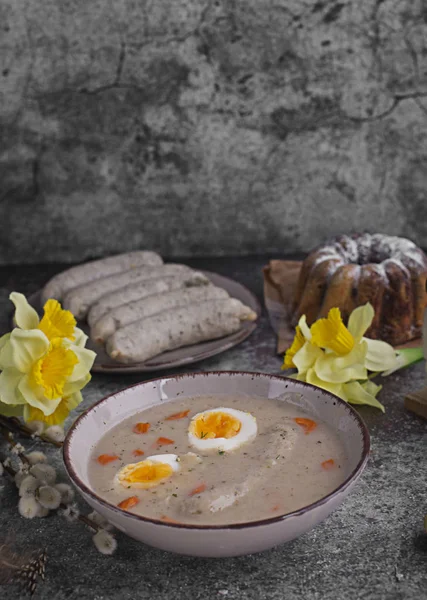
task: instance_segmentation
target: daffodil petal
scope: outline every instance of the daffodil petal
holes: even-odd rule
[[[9,339],[5,340],[0,350],[0,369],[15,368],[15,363],[14,363],[12,350],[10,342],[10,338],[11,334],[9,334]]]
[[[12,405],[6,404],[0,401],[0,414],[7,417],[18,417],[23,415],[23,411],[24,405],[20,404],[21,405]]]
[[[7,333],[0,337],[0,352],[2,349],[10,339],[11,333]],[[1,365],[0,367],[1,369]]]
[[[323,354],[315,362],[314,369],[320,380],[332,383],[343,383],[354,380],[367,379],[367,370],[365,366],[366,344],[363,342],[356,345],[351,352],[343,356],[338,356],[333,353]]]
[[[333,383],[321,380],[316,374],[315,370],[312,368],[307,371],[306,377],[306,381],[311,384],[323,389],[347,401],[347,399],[343,391],[343,385],[339,383]]]
[[[77,358],[79,362],[75,365],[72,373],[68,380],[72,382],[79,380],[87,374],[90,370],[96,357],[96,353],[90,350],[73,345],[67,347],[73,351]]]
[[[76,319],[70,311],[63,309],[58,301],[54,299],[48,299],[44,306],[44,315],[39,324],[39,329],[45,333],[46,337],[50,340],[57,338],[66,338],[74,340],[74,332],[76,324]]]
[[[367,392],[375,397],[379,392],[382,388],[384,386],[375,384],[372,380],[367,380],[367,381],[361,384],[363,388]]]
[[[80,391],[77,391],[66,398],[67,404],[69,411],[71,411],[75,409],[83,400],[83,399],[82,395]]]
[[[35,388],[31,384],[29,376],[25,375],[21,380],[18,386],[19,390],[27,403],[32,406],[41,410],[44,415],[48,416],[54,412],[61,401],[61,398],[51,400],[45,397],[42,389]]]
[[[62,399],[59,403],[56,409],[49,415],[45,415],[42,411],[31,406],[27,404],[24,409],[24,419],[26,422],[35,421],[40,421],[44,423],[47,427],[57,425],[62,425],[62,424],[68,416],[70,411],[67,400]]]
[[[282,366],[282,370],[285,369],[294,368],[295,366],[293,362],[293,358],[296,353],[301,349],[305,342],[305,339],[298,325],[297,325],[295,330],[295,334],[294,339],[291,345],[287,350],[284,357],[284,361]]]
[[[341,356],[346,355],[351,352],[355,345],[355,340],[343,323],[339,308],[335,307],[329,310],[327,318],[320,318],[311,326],[312,339],[312,343],[318,347],[327,349]]]
[[[307,324],[306,320],[306,316],[305,314],[300,317],[298,324],[299,328],[300,328],[301,332],[307,341],[311,340],[311,332],[309,327]]]
[[[14,329],[11,333],[10,339],[3,347],[0,353],[0,362],[3,368],[14,367],[24,373],[28,372],[32,366],[49,348],[49,342],[44,334],[37,329],[29,330]]]
[[[303,373],[299,374],[297,373],[291,376],[292,377],[299,381],[306,382],[307,373]]]
[[[305,373],[309,368],[313,366],[317,359],[323,355],[322,350],[309,342],[306,342],[302,348],[295,354],[293,358],[293,362],[298,371],[299,374]]]
[[[0,369],[2,370],[7,368],[13,366],[13,362],[11,363],[10,357],[10,353],[7,349],[4,353],[3,351],[5,347],[6,348],[10,341],[11,334],[7,333],[0,338]]]
[[[304,374],[292,373],[294,374],[287,375],[288,378],[298,380],[296,381],[301,381],[305,382],[306,380],[306,376],[305,372]]]
[[[13,303],[15,307],[15,313],[14,317],[16,325],[23,330],[36,329],[39,324],[39,317],[35,309],[31,307],[23,294],[16,292],[12,292],[9,297],[9,298]]]
[[[91,379],[90,373],[88,373],[80,379],[73,382],[69,380],[65,383],[63,391],[63,396],[70,396],[84,388]]]
[[[367,338],[363,338],[364,342],[366,342],[368,348],[365,360],[365,365],[367,369],[374,372],[378,372],[393,369],[398,365],[397,360],[396,352],[392,346],[385,342],[377,340],[372,340]]]
[[[364,305],[358,307],[352,311],[349,318],[347,327],[349,331],[355,339],[357,343],[363,336],[370,326],[373,320],[375,313],[372,306],[369,302]]]
[[[76,327],[74,330],[74,338],[73,345],[80,347],[84,347],[88,339],[88,337],[80,328]]]
[[[19,388],[18,387],[21,380],[24,376],[21,372],[14,368],[7,368],[0,373],[0,398],[3,403],[9,405],[17,405],[24,404],[25,400],[19,392]]]
[[[384,406],[366,389],[358,382],[353,382],[344,384],[344,388],[350,403],[354,404],[363,405],[367,405],[372,406],[379,409],[383,412],[385,412]]]

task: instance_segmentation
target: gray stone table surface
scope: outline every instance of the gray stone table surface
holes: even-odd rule
[[[419,599],[427,598],[427,536],[423,531],[423,517],[427,510],[427,423],[404,410],[403,401],[405,393],[422,388],[424,381],[424,364],[419,364],[386,378],[380,398],[386,406],[386,415],[369,408],[359,409],[372,435],[372,454],[367,468],[356,489],[337,511],[317,528],[292,542],[259,555],[224,559],[202,559],[178,556],[151,548],[117,533],[118,547],[115,556],[107,557],[98,553],[92,543],[90,533],[78,524],[71,524],[57,514],[42,520],[25,520],[18,515],[16,488],[4,477],[0,482],[0,533],[12,532],[17,548],[46,546],[48,553],[46,582],[38,588],[35,597],[53,600],[170,600],[212,600],[216,599],[285,600]],[[239,346],[221,355],[196,364],[187,370],[249,370],[280,374],[281,359],[275,354],[275,339],[264,314],[255,333]],[[29,294],[37,289],[51,275],[61,269],[61,265],[0,267],[0,324],[2,332],[7,329],[10,316],[9,292],[15,290]],[[189,264],[233,277],[249,287],[262,299],[261,269],[267,258],[256,258],[189,260]],[[155,374],[139,375],[95,375],[84,393],[85,399],[77,414],[102,397]],[[25,598],[16,587],[0,587],[0,599]],[[44,448],[66,479],[58,449]]]

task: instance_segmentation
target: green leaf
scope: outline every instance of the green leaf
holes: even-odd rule
[[[396,362],[396,366],[393,368],[383,372],[382,375],[387,376],[402,368],[406,367],[421,361],[424,359],[423,347],[418,347],[416,348],[411,348],[401,349],[396,351],[397,357]]]

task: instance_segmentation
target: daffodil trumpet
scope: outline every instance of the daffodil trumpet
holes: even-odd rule
[[[363,404],[375,407],[384,412],[384,407],[376,398],[382,386],[375,384],[371,379],[378,374],[387,375],[398,369],[423,359],[423,348],[417,348],[397,351],[385,342],[364,337],[374,318],[374,308],[368,303],[353,310],[346,326],[343,322],[339,308],[332,308],[326,318],[319,319],[309,327],[305,315],[300,318],[292,344],[285,354],[282,369],[296,368],[297,372],[293,377],[300,381],[304,381],[327,390],[352,404]]]
[[[29,305],[24,295],[14,292],[9,297],[15,307],[14,321],[16,326],[13,330],[0,338],[0,414],[7,416],[23,417],[25,421],[41,421],[47,426],[62,424],[70,412],[79,405],[82,400],[81,391],[91,379],[90,370],[96,356],[94,352],[85,348],[87,337],[82,330],[76,327],[76,322],[71,312],[62,309],[59,303],[51,298],[44,306],[44,316],[40,319],[34,308]]]

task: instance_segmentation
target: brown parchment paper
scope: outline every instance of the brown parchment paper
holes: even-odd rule
[[[264,301],[269,317],[271,325],[277,336],[277,354],[283,354],[291,344],[295,334],[295,329],[290,324],[290,315],[292,303],[302,263],[301,261],[272,260],[263,268],[264,286]],[[395,348],[403,348],[420,347],[422,338],[418,338]]]

